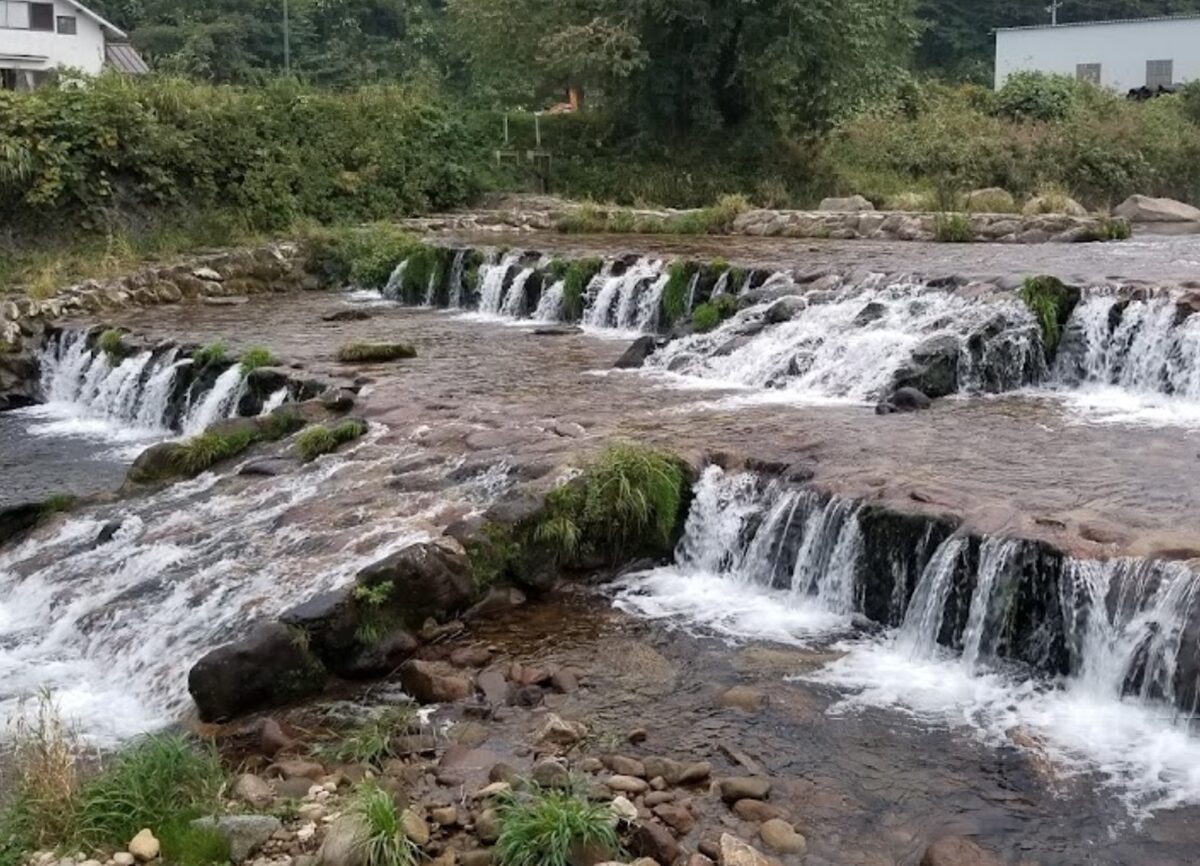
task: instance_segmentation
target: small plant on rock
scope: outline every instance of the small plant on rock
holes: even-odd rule
[[[355,419],[348,419],[331,428],[324,425],[316,425],[308,428],[298,435],[296,441],[296,449],[302,461],[310,462],[326,454],[334,452],[342,445],[359,438],[367,432],[367,426],[365,422]]]
[[[180,444],[175,450],[172,461],[179,472],[187,476],[196,476],[223,460],[233,457],[243,452],[257,439],[251,431],[241,431],[225,434],[210,430],[193,437]]]
[[[945,243],[968,243],[974,241],[974,234],[969,218],[963,214],[953,213],[943,213],[934,217],[934,236],[937,241]]]
[[[197,350],[193,354],[193,361],[199,367],[205,367],[210,365],[222,363],[226,359],[227,351],[225,345],[220,341],[215,341]]]
[[[339,736],[334,742],[320,744],[314,751],[322,759],[342,763],[371,764],[379,767],[388,759],[399,757],[400,753],[397,747],[397,738],[412,733],[414,723],[418,718],[414,704],[405,703],[386,707]]]
[[[416,357],[416,351],[411,345],[398,343],[353,343],[342,347],[337,354],[338,360],[347,363],[363,363],[386,362]]]
[[[391,794],[372,783],[364,783],[357,791],[352,811],[362,823],[364,830],[361,855],[367,866],[415,866],[419,859],[419,848],[405,835],[402,818]]]
[[[244,374],[248,374],[257,369],[275,365],[277,361],[268,349],[260,347],[252,347],[244,352],[239,361]]]
[[[121,330],[113,328],[104,331],[97,340],[97,348],[105,354],[114,363],[124,358],[123,334]]]
[[[1020,295],[1037,320],[1041,331],[1043,344],[1047,357],[1052,356],[1060,343],[1062,328],[1078,300],[1078,294],[1056,278],[1048,276],[1027,277],[1020,291]]]
[[[572,851],[578,848],[601,849],[611,859],[621,851],[611,808],[604,804],[595,804],[575,794],[534,788],[522,794],[503,799],[498,807],[500,832],[495,849],[500,866],[568,866]]]

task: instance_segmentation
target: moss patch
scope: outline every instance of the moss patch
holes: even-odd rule
[[[1060,344],[1062,332],[1080,298],[1079,290],[1065,285],[1062,281],[1050,276],[1027,277],[1020,291],[1021,297],[1037,320],[1041,331],[1043,345],[1047,359],[1052,358]]]
[[[973,241],[975,236],[969,218],[963,214],[951,213],[937,214],[934,219],[934,236],[937,241],[947,243],[969,243]]]
[[[310,462],[321,456],[335,451],[344,444],[359,438],[365,434],[368,428],[366,423],[357,419],[348,419],[331,427],[316,425],[305,430],[297,437],[295,445],[298,454],[303,462]]]
[[[368,363],[387,362],[416,357],[416,351],[410,344],[396,343],[351,343],[340,348],[337,355],[338,360],[347,363]]]

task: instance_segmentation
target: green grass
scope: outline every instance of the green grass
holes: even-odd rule
[[[122,341],[124,334],[120,329],[106,329],[100,336],[97,341],[97,348],[106,354],[110,360],[115,363],[124,357],[124,349]]]
[[[356,419],[347,419],[330,428],[324,425],[315,425],[304,430],[296,437],[296,450],[302,461],[310,462],[321,456],[337,450],[340,446],[363,436],[368,430],[366,423]]]
[[[572,262],[566,267],[562,277],[564,282],[563,305],[564,316],[567,321],[577,321],[582,317],[587,287],[604,266],[600,258],[587,258]]]
[[[267,349],[260,347],[253,347],[244,351],[239,360],[244,374],[248,374],[257,369],[276,365],[278,361]]]
[[[192,437],[179,445],[174,454],[172,461],[179,472],[187,476],[196,476],[223,460],[236,456],[244,451],[258,439],[252,431],[241,431],[225,434],[210,430]]]
[[[685,485],[685,472],[679,461],[672,456],[648,447],[620,443],[611,447],[585,469],[579,477],[557,488],[547,496],[545,506],[532,528],[532,541],[546,549],[561,564],[576,562],[583,553],[595,555],[607,562],[616,562],[628,555],[638,553],[655,553],[669,550],[681,511]]]
[[[387,362],[416,357],[416,351],[411,345],[399,343],[369,343],[361,342],[346,345],[340,348],[337,355],[339,361],[347,363],[364,363]]]
[[[612,210],[606,213],[592,204],[581,205],[561,218],[556,227],[559,232],[591,234],[607,233],[672,234],[685,235],[718,234],[729,232],[738,216],[750,208],[749,200],[743,195],[723,195],[713,205],[667,216],[649,215],[638,217],[632,212],[624,209]]]
[[[386,760],[402,756],[397,749],[397,739],[410,733],[412,723],[417,717],[415,706],[408,703],[386,707],[330,742],[319,744],[314,750],[314,754],[324,760],[342,763],[369,764],[381,767]]]
[[[968,243],[974,241],[974,235],[969,218],[963,214],[951,213],[944,213],[935,215],[934,222],[934,236],[937,241],[947,243]]]
[[[42,502],[40,520],[46,520],[55,515],[66,511],[73,507],[77,500],[76,496],[66,493],[56,493],[47,498]]]
[[[533,788],[524,794],[503,799],[499,806],[500,834],[494,851],[501,866],[568,866],[572,850],[578,846],[596,847],[607,853],[607,859],[615,859],[621,850],[611,809],[607,804],[595,804],[573,794]]]
[[[172,818],[154,828],[155,835],[160,840],[163,861],[174,866],[218,866],[228,863],[230,856],[230,845],[214,827],[192,827],[192,817],[184,815]]]
[[[1020,292],[1023,300],[1037,320],[1042,336],[1043,345],[1048,357],[1055,352],[1061,339],[1061,330],[1073,307],[1071,303],[1071,292],[1060,280],[1049,276],[1026,277]]]
[[[1130,238],[1132,234],[1132,229],[1130,223],[1123,219],[1116,219],[1108,217],[1101,217],[1098,226],[1092,235],[1092,239],[1098,241],[1107,241],[1124,240]]]
[[[199,367],[205,367],[214,364],[218,364],[224,361],[227,355],[227,350],[223,342],[219,341],[215,341],[197,350],[193,354],[193,361]]]
[[[305,421],[293,407],[281,407],[267,416],[259,419],[259,425],[263,438],[269,441],[278,441],[300,430],[306,425]]]
[[[367,781],[357,790],[351,809],[362,822],[366,831],[361,854],[367,866],[414,866],[420,858],[419,848],[404,834],[401,815],[397,809],[392,794]]]
[[[723,294],[704,303],[697,305],[692,314],[691,321],[693,329],[698,333],[707,333],[735,314],[737,310],[737,300],[732,294]],[[740,284],[731,273],[730,282],[731,287],[734,291]]]
[[[669,325],[681,320],[686,314],[687,295],[690,284],[695,271],[695,267],[684,262],[675,262],[669,268],[669,277],[663,293],[662,307],[665,323]]]

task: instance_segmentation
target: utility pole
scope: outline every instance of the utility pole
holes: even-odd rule
[[[1046,9],[1051,15],[1051,26],[1057,26],[1058,22],[1058,10],[1066,0],[1051,0],[1050,5]]]
[[[285,75],[289,77],[291,72],[290,57],[290,31],[289,8],[289,0],[283,0],[283,44]]]

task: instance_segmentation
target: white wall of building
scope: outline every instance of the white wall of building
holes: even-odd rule
[[[1178,84],[1200,79],[1200,18],[1062,25],[1050,27],[999,30],[996,34],[995,84],[998,89],[1012,73],[1024,71],[1037,71],[1076,76],[1079,64],[1100,64],[1100,84],[1118,91],[1126,91],[1147,85],[1147,61],[1173,60],[1173,81]]]
[[[55,32],[0,27],[0,68],[43,71],[61,67],[77,68],[91,74],[98,74],[103,70],[105,59],[105,35],[102,28],[96,20],[64,0],[53,0],[55,7]],[[76,33],[72,35],[56,32],[59,16],[73,16],[76,20]]]

